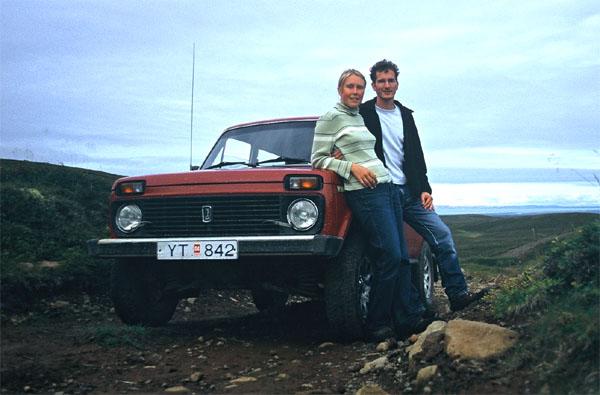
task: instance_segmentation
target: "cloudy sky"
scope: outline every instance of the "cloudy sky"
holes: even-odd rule
[[[400,66],[398,99],[414,111],[432,178],[450,174],[453,182],[480,182],[482,170],[491,177],[506,177],[507,169],[535,169],[511,172],[528,182],[553,180],[590,182],[600,165],[600,6],[596,0],[484,1],[267,1],[245,0],[149,1],[104,1],[0,0],[1,110],[0,157],[56,163],[126,175],[186,170],[189,164],[192,47],[196,46],[193,162],[200,163],[224,127],[243,122],[280,117],[323,114],[337,101],[336,82],[341,71],[352,66],[366,72],[375,61],[388,57]],[[374,94],[368,89],[366,99]]]

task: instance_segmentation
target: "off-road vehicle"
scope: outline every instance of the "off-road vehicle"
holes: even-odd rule
[[[371,278],[369,256],[364,237],[352,221],[352,215],[339,188],[342,181],[332,172],[312,169],[309,163],[316,117],[304,117],[257,122],[233,126],[223,132],[199,169],[179,173],[126,177],[115,181],[110,196],[110,238],[88,241],[89,252],[94,256],[116,258],[112,274],[111,294],[117,315],[127,324],[163,325],[171,319],[179,299],[198,295],[203,288],[249,289],[258,310],[269,310],[284,306],[290,294],[323,300],[331,329],[339,336],[348,339],[361,337],[368,304]],[[410,258],[413,263],[415,283],[424,302],[431,305],[436,267],[428,245],[409,226],[405,225]]]

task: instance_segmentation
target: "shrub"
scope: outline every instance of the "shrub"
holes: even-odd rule
[[[550,383],[559,392],[568,391],[576,388],[583,393],[598,388],[598,375],[600,352],[600,331],[598,323],[600,312],[599,262],[600,258],[600,222],[596,221],[576,231],[574,235],[562,241],[555,240],[551,250],[542,262],[531,265],[525,272],[505,286],[496,295],[494,301],[495,313],[502,318],[511,318],[516,321],[528,321],[527,337],[516,356],[531,365],[544,366],[538,373],[539,383]]]

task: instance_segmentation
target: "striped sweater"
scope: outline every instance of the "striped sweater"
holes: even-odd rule
[[[378,183],[392,182],[389,174],[383,163],[378,159],[374,151],[375,138],[367,129],[357,109],[352,109],[339,102],[332,110],[320,117],[316,124],[313,143],[311,161],[313,167],[333,171],[343,178],[343,186],[342,191],[350,191],[364,188],[351,173],[351,167],[353,163],[359,164],[369,169],[375,173]],[[343,160],[334,159],[331,155],[335,148],[339,148],[343,155]]]

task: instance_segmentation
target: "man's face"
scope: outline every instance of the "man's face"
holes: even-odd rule
[[[382,71],[376,72],[376,77],[375,82],[372,83],[372,87],[376,94],[378,98],[385,100],[393,100],[396,92],[398,88],[398,83],[395,74],[393,70],[386,70]]]
[[[351,108],[358,108],[363,99],[365,88],[365,84],[362,78],[355,75],[351,75],[343,81],[343,85],[339,89],[340,98],[342,103],[347,106]]]

